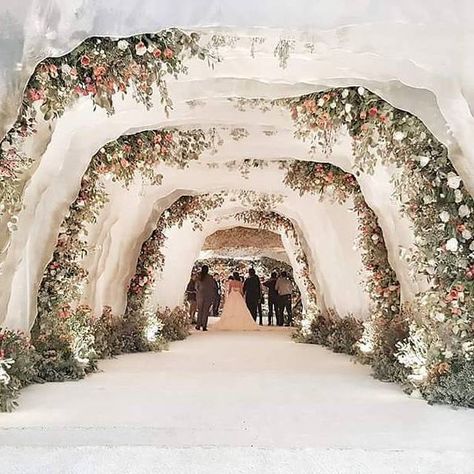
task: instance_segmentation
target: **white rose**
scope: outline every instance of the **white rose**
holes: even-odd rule
[[[379,240],[379,236],[377,234],[373,234],[372,237],[371,237],[374,242],[378,242]]]
[[[456,174],[452,172],[449,172],[447,178],[447,183],[450,188],[455,189],[459,188],[461,182],[461,178]]]
[[[470,341],[468,341],[463,343],[462,344],[462,349],[465,353],[469,353],[473,351],[474,351],[474,343]]]
[[[452,252],[456,252],[458,249],[458,242],[456,238],[450,238],[446,243],[446,249]]]
[[[470,208],[466,205],[464,205],[464,204],[460,206],[458,210],[458,213],[461,218],[468,217],[471,213],[471,212]]]
[[[363,96],[365,92],[365,89],[363,87],[359,87],[357,91],[358,91],[359,95]]]
[[[463,198],[462,193],[459,189],[457,189],[454,191],[455,197],[455,201],[456,203],[460,203],[461,202]]]
[[[404,139],[406,135],[402,132],[400,131],[396,131],[395,133],[394,131],[393,138],[394,140],[400,142]]]
[[[448,350],[447,349],[444,353],[444,354],[446,358],[446,359],[450,359],[454,356],[453,355],[452,351]]]
[[[323,106],[325,102],[323,98],[320,98],[317,103],[318,106],[321,107]]]
[[[147,51],[147,47],[141,42],[135,45],[135,50],[137,55],[139,56],[143,56]]]
[[[423,156],[419,157],[419,162],[421,167],[422,167],[426,166],[429,162],[430,161],[430,157],[428,156]]]
[[[330,104],[330,108],[333,109],[335,109],[337,104],[335,103],[337,102],[333,102]]]
[[[445,320],[445,315],[443,313],[439,312],[437,312],[434,317],[436,321],[440,322],[444,322]]]
[[[470,230],[466,229],[462,232],[462,237],[467,240],[470,240],[472,237],[472,232],[471,234]]]
[[[125,51],[128,47],[129,45],[127,41],[122,39],[123,40],[118,41],[117,46],[120,50]]]
[[[346,104],[345,107],[345,112],[349,114],[351,112],[352,106],[351,104]]]
[[[423,202],[426,204],[430,204],[434,202],[435,202],[435,200],[432,196],[424,195],[423,198]]]
[[[450,214],[446,211],[442,211],[439,215],[440,219],[442,222],[446,223],[448,222],[450,218]]]
[[[341,96],[343,97],[341,98],[347,98],[349,94],[349,90],[348,89],[344,89],[342,92]]]
[[[68,64],[64,64],[61,66],[61,70],[64,75],[70,75],[72,68]]]

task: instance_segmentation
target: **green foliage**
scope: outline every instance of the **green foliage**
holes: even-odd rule
[[[35,368],[37,357],[34,348],[31,344],[29,338],[20,332],[0,328],[0,412],[11,411],[16,408],[19,391],[24,387],[36,381],[37,377]]]
[[[157,310],[156,317],[161,324],[161,329],[159,334],[161,339],[171,342],[172,341],[184,340],[189,334],[190,321],[188,313],[182,308],[177,307],[171,311],[168,307],[164,310]]]
[[[309,331],[303,332],[300,327],[295,336],[297,341],[306,343],[322,345],[328,347],[337,353],[343,353],[351,355],[355,355],[357,350],[356,344],[362,336],[363,328],[362,323],[350,315],[344,318],[339,318],[334,311],[330,311],[327,317],[320,314],[315,317],[311,322]]]
[[[123,322],[122,318],[113,317],[111,306],[105,306],[100,317],[95,320],[93,324],[94,344],[94,348],[98,358],[100,359],[109,358],[120,354],[123,350]]]
[[[435,383],[431,384],[423,393],[429,403],[440,403],[471,408],[474,408],[474,361],[467,361],[458,359],[451,363],[449,371],[439,376]]]

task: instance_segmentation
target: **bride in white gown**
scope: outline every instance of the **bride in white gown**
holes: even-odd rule
[[[226,298],[221,316],[218,322],[212,326],[213,328],[221,330],[258,330],[258,326],[251,316],[243,297],[243,285],[237,272],[235,272],[232,278],[228,280],[226,291]]]

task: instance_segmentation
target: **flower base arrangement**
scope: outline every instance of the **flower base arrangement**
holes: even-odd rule
[[[0,328],[0,412],[9,412],[15,409],[18,404],[17,400],[21,389],[26,386],[37,381],[37,377],[36,368],[38,359],[38,355],[27,336],[20,332]]]
[[[326,346],[337,353],[342,353],[355,356],[358,350],[357,345],[363,333],[363,324],[351,315],[341,318],[333,310],[329,312],[330,317],[326,317],[320,314],[313,319],[310,324],[309,329],[303,332],[300,323],[294,338],[299,342],[315,344]]]

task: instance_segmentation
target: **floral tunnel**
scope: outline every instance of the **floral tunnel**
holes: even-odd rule
[[[208,168],[244,172],[253,164],[239,159],[243,156],[255,156],[255,140],[261,142],[265,161],[297,156],[306,160],[285,178],[288,186],[306,195],[318,194],[323,186],[307,178],[322,173],[338,200],[336,172],[309,163],[314,160],[330,162],[355,175],[366,201],[376,215],[361,225],[368,235],[379,224],[382,231],[372,232],[374,245],[386,241],[389,260],[400,282],[402,309],[393,304],[372,310],[371,323],[366,324],[360,347],[368,354],[384,354],[396,369],[390,377],[399,378],[412,390],[419,390],[427,399],[472,406],[473,284],[472,197],[464,187],[462,176],[472,190],[468,175],[459,176],[451,163],[447,151],[420,120],[361,87],[341,87],[290,99],[273,99],[282,96],[282,89],[268,84],[249,92],[247,82],[236,97],[236,87],[222,87],[216,97],[200,97],[193,82],[183,79],[185,72],[202,80],[214,79],[225,85],[225,66],[234,60],[209,48],[219,40],[202,47],[199,37],[174,30],[122,40],[90,39],[66,56],[41,62],[27,87],[19,119],[3,141],[1,155],[2,223],[1,284],[8,290],[0,299],[1,317],[7,327],[29,329],[36,315],[34,300],[44,268],[53,252],[57,231],[89,165],[90,157],[108,141],[133,131],[169,125],[182,129],[183,124],[197,123],[206,130],[210,116],[228,139],[223,141],[219,133],[210,133],[210,144],[201,139]],[[30,380],[26,372],[11,383],[11,369],[18,370],[26,345],[8,341],[19,337],[6,332],[9,356],[2,359],[3,389],[8,392]],[[142,224],[135,222],[142,238],[151,232],[151,223],[161,211],[151,199],[141,215]],[[266,62],[253,62],[252,55],[245,60],[260,80],[281,74],[282,61],[272,69]],[[285,71],[287,97],[292,87],[302,93],[317,89],[309,80],[303,92],[300,81]],[[362,245],[364,266],[377,275],[378,267],[369,268],[378,253]],[[151,106],[158,97],[168,107],[173,96],[174,108],[168,119],[161,108]],[[104,258],[97,260],[96,282],[101,280],[106,293],[109,282],[102,276]],[[117,228],[118,216],[107,213],[105,229]],[[110,233],[97,224],[88,230],[110,239]],[[122,275],[122,290],[126,279],[126,264],[111,266]],[[136,262],[140,239],[136,239],[129,257]],[[210,69],[201,59],[213,61],[217,54],[221,61]],[[104,204],[111,211],[119,206],[120,198]],[[389,288],[397,293],[397,284],[388,271]],[[380,326],[381,314],[397,324]],[[46,227],[48,235],[38,243],[30,236],[44,234]],[[348,190],[352,200],[357,203],[358,189]],[[376,283],[368,290],[372,300],[376,300]],[[167,90],[167,75],[178,77]],[[145,186],[138,194],[153,195]],[[165,189],[166,181],[162,190],[169,195],[176,186]],[[80,229],[71,240],[81,241]],[[128,169],[129,159],[117,166]],[[93,212],[83,220],[97,219]],[[134,204],[138,207],[141,201],[139,195]]]

